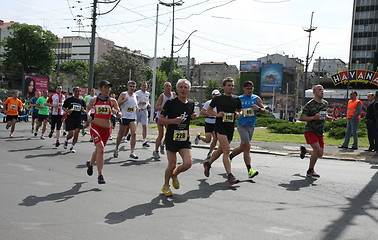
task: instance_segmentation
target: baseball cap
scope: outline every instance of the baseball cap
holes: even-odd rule
[[[212,91],[212,95],[216,95],[220,94],[220,91],[216,89]]]
[[[108,86],[107,85],[111,87],[112,87],[112,85],[109,81],[105,80],[104,80],[100,82],[100,88],[104,86]]]

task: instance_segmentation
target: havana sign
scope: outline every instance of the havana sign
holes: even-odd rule
[[[349,81],[351,83],[355,82],[359,82],[367,84],[372,84],[378,86],[378,71],[374,72],[369,70],[349,70],[347,71],[339,72],[333,75],[331,75],[331,79],[335,86],[336,85],[341,84],[345,84]]]

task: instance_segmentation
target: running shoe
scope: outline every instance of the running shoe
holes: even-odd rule
[[[84,136],[86,135],[85,129],[83,129],[81,130],[82,136]]]
[[[197,133],[197,135],[194,141],[195,144],[198,145],[200,140],[200,135],[201,137],[200,133]]]
[[[38,131],[37,129],[35,133],[34,131],[34,133],[35,138],[38,134],[37,131]]]
[[[90,161],[88,161],[86,162],[87,170],[87,174],[90,176],[94,175],[93,174],[93,166],[90,165]]]
[[[231,185],[235,184],[239,182],[240,181],[236,179],[233,174],[230,173],[228,176],[228,183]]]
[[[63,131],[63,136],[66,136],[67,134],[67,132],[65,131]]]
[[[41,140],[45,140],[45,138],[42,134],[40,138]]]
[[[318,174],[312,169],[313,170],[308,170],[306,175],[307,177],[320,178],[320,175]]]
[[[203,163],[204,171],[204,175],[207,177],[211,176],[210,175],[210,170],[211,166],[209,162],[208,161],[204,161]]]
[[[232,161],[235,156],[233,156],[232,151],[229,155],[229,161],[232,162]]]
[[[249,178],[253,178],[259,174],[260,173],[252,168],[250,168],[248,172],[248,174]]]
[[[138,159],[138,156],[136,154],[132,153],[131,153],[129,157],[133,159]]]
[[[55,147],[59,147],[60,146],[60,142],[58,141],[56,141],[55,146]]]
[[[130,141],[131,137],[131,134],[128,134],[126,138],[127,141]]]
[[[70,152],[72,153],[76,153],[76,151],[72,145],[70,148]]]
[[[89,141],[92,142],[93,142],[92,136]]]
[[[159,152],[157,151],[153,151],[153,158],[157,159],[160,158]]]
[[[127,143],[126,137],[122,137],[121,143],[122,142],[123,143]]]
[[[147,141],[143,143],[142,146],[143,147],[150,147],[150,146]]]
[[[163,185],[162,189],[160,190],[162,191],[164,195],[168,197],[173,195],[171,190],[169,186]]]
[[[11,125],[7,124],[6,127],[7,131],[9,129]]]
[[[120,151],[116,150],[115,150],[113,154],[114,159],[115,158],[118,158],[118,152]]]
[[[110,134],[109,140],[113,140],[112,134],[111,136]]]
[[[101,176],[98,176],[98,184],[105,184],[106,183],[103,177],[103,175],[99,175]]]
[[[204,160],[209,160],[211,158],[212,154],[210,151],[207,155],[206,159]]]
[[[51,131],[48,136],[50,138],[52,138],[53,134],[53,131]]]
[[[160,152],[163,156],[165,153],[165,145],[160,145]]]
[[[300,146],[300,157],[302,160],[305,156],[307,151],[305,147],[304,146]]]
[[[66,139],[63,146],[65,150],[66,148],[67,150],[68,142]]]
[[[34,128],[32,128],[31,133],[34,133]]]
[[[176,177],[172,177],[172,185],[175,189],[179,189],[180,188],[180,184],[178,179],[177,176]]]

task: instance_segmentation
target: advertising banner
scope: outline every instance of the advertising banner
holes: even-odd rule
[[[261,68],[261,83],[260,87],[262,96],[272,96],[274,92],[275,93],[281,93],[282,83],[283,68],[282,64],[263,64]]]
[[[368,84],[372,84],[376,86],[378,86],[378,72],[375,72],[367,70],[349,70],[347,71],[339,72],[333,75],[331,75],[331,79],[334,85],[342,84],[346,84],[349,80],[350,83],[357,82]]]
[[[288,111],[295,111],[295,102],[296,96],[294,95],[287,95],[287,96],[284,94],[277,94],[276,96],[275,94],[276,100],[275,110],[286,110],[286,107]]]
[[[23,83],[22,86],[24,86],[23,89],[23,95],[27,98],[29,98],[34,97],[34,93],[37,91],[48,90],[49,84],[49,77],[43,76],[38,76],[25,74],[23,79]]]
[[[240,71],[247,71],[254,72],[258,72],[260,71],[261,63],[260,61],[255,61],[257,60],[252,61],[249,60],[245,61],[240,61]]]

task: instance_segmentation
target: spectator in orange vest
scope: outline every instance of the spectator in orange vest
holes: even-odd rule
[[[346,136],[344,142],[339,148],[348,148],[350,137],[353,136],[354,141],[352,146],[348,149],[357,150],[358,148],[358,133],[357,135],[358,126],[360,119],[360,114],[362,110],[362,102],[358,99],[357,98],[357,92],[353,90],[350,94],[350,100],[348,101],[347,112],[347,120]]]

